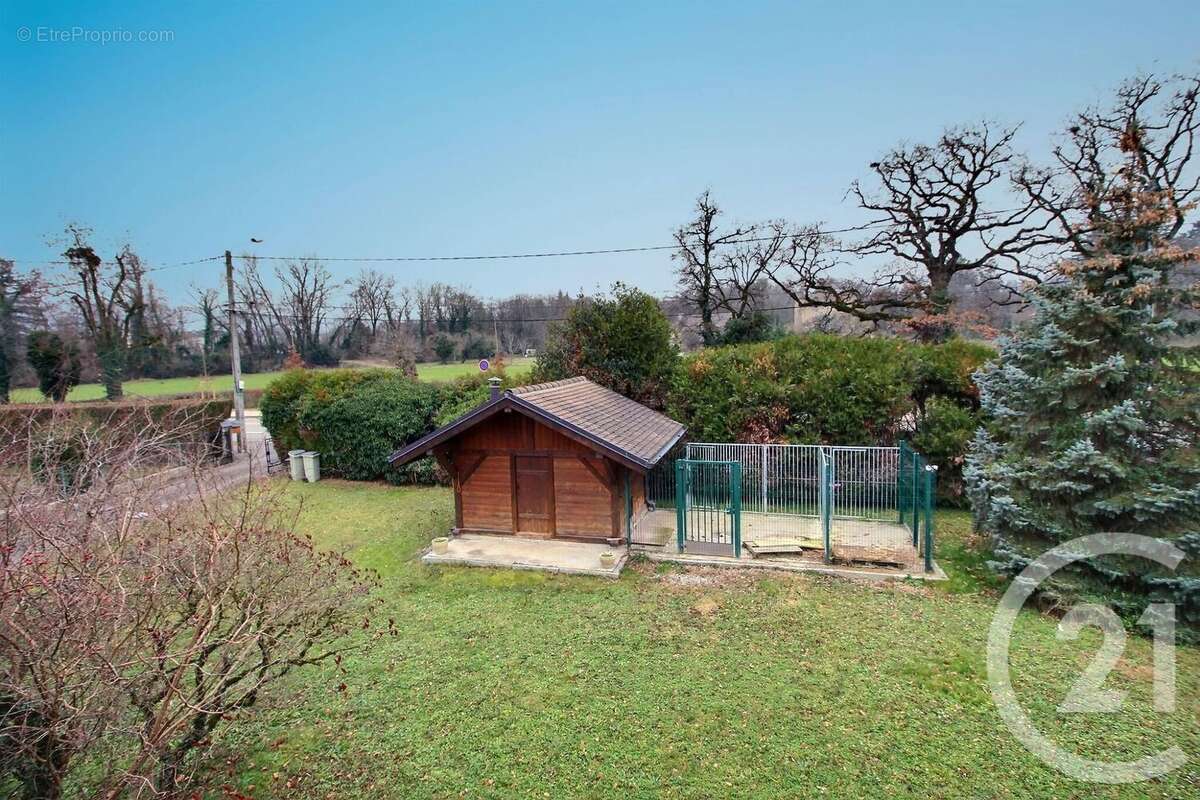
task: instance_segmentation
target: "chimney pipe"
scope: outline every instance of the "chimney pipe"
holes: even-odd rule
[[[490,399],[494,401],[500,398],[501,394],[500,386],[502,381],[499,377],[492,377],[487,380],[490,388]]]

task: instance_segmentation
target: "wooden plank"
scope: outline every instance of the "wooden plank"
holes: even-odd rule
[[[790,543],[773,543],[761,544],[751,541],[743,542],[743,547],[753,555],[764,554],[791,554],[800,553],[806,550],[823,550],[823,544],[819,538]]]
[[[600,481],[595,472],[578,458],[554,459],[554,476],[556,511],[556,535],[562,538],[606,539],[611,537],[611,492],[608,486]]]
[[[497,447],[485,450],[476,448],[458,448],[457,453],[464,455],[474,455],[478,454],[487,455],[495,455],[499,454],[506,455],[529,456],[580,457],[587,457],[587,454],[582,454],[575,450],[548,448],[541,448],[533,449],[525,448]]]
[[[545,459],[547,466],[548,472],[549,492],[548,496],[549,506],[549,532],[554,536],[557,532],[557,491],[554,480],[554,461],[553,456]]]
[[[456,474],[453,478],[454,507],[455,513],[455,525],[456,529],[460,529],[464,527],[462,488],[463,482]]]
[[[513,456],[514,473],[516,489],[515,494],[518,525],[515,531],[522,533],[549,534],[554,529],[551,520],[553,509],[553,480],[551,459],[539,456]]]
[[[511,519],[512,532],[520,531],[519,522],[517,500],[517,481],[515,461],[516,457],[509,454],[510,476],[511,480],[510,491]]]
[[[461,481],[466,483],[488,455],[480,453],[469,457],[464,463],[461,472]]]
[[[610,484],[612,538],[621,538],[622,520],[624,509],[621,493],[619,486],[618,469],[614,466],[605,461],[611,476]]]
[[[460,483],[459,492],[463,509],[462,527],[512,531],[512,507],[511,480],[508,457],[488,457],[476,468],[469,480]]]
[[[597,479],[600,483],[611,487],[612,482],[609,471],[606,469],[607,461],[600,461],[598,466],[594,459],[586,456],[581,455],[577,458]]]

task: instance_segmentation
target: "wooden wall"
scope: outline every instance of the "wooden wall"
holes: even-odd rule
[[[554,477],[556,496],[556,535],[591,538],[609,538],[613,536],[612,504],[610,487],[602,483],[594,473],[577,458],[555,458]],[[597,459],[596,465],[599,470],[607,469],[603,463]]]
[[[458,436],[448,444],[445,452],[457,473],[456,481],[458,526],[465,530],[518,533],[598,540],[626,536],[625,468],[597,454],[594,450],[516,412],[499,413]],[[550,531],[529,521],[520,524],[516,501],[519,480],[528,475],[536,460],[544,458],[553,484]],[[630,474],[635,519],[645,508],[644,475]],[[523,469],[514,472],[513,466],[519,458]]]
[[[512,507],[510,461],[507,455],[487,456],[461,486],[460,497],[462,519],[461,526],[468,529],[508,532],[512,532]]]

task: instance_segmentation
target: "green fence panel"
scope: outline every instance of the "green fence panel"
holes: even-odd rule
[[[832,559],[833,478],[833,461],[822,451],[820,462],[820,498],[822,533],[824,556],[825,563],[831,563]]]
[[[687,473],[687,465],[685,461],[679,460],[675,464],[676,519],[677,547],[679,552],[683,552],[686,532],[686,505],[687,489],[686,485]]]
[[[924,567],[926,572],[933,572],[934,507],[935,487],[935,479],[936,473],[935,468],[927,467],[925,474],[925,498],[924,557]]]
[[[742,476],[740,463],[733,461],[730,465],[730,509],[732,517],[732,532],[734,553],[735,557],[741,558],[741,484]]]

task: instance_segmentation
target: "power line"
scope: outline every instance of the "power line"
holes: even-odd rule
[[[143,273],[194,265],[207,262],[220,260],[223,256],[213,256],[143,268]],[[61,260],[14,259],[0,256],[0,260],[18,264],[51,266],[56,265],[70,266],[76,263],[69,260]]]
[[[399,256],[375,257],[299,256],[243,255],[244,259],[271,261],[302,261],[379,263],[396,262],[434,262],[526,259],[617,254],[671,250],[679,248],[678,243],[660,245],[580,250],[449,256]],[[805,233],[816,235],[826,235],[858,231],[888,222],[880,221],[846,228],[834,229],[806,229]],[[722,245],[771,241],[787,237],[788,233],[770,236],[737,238],[724,241]]]
[[[656,245],[551,251],[441,256],[390,256],[368,257],[342,256],[288,256],[245,254],[239,256],[245,260],[282,261],[303,261],[377,263],[402,262],[443,262],[526,259],[622,254],[671,250],[679,248],[679,243]],[[838,228],[803,227],[799,232],[810,235],[828,235],[858,232],[881,226],[894,225],[895,221],[888,219],[879,219],[853,226]],[[151,272],[222,260],[223,256],[210,256],[147,268],[142,272]],[[761,242],[787,238],[788,233],[767,236],[745,237],[723,241],[720,245]],[[43,265],[72,265],[70,260],[2,259],[13,263]],[[977,217],[994,217],[1012,213],[1016,209],[977,213]]]

